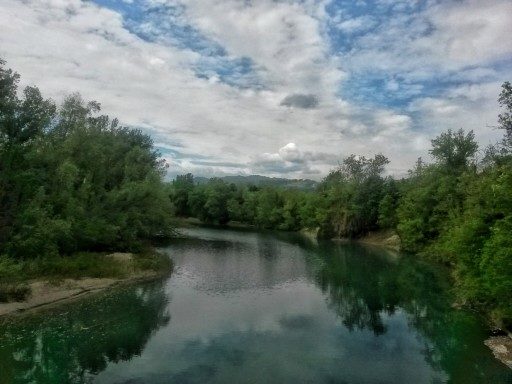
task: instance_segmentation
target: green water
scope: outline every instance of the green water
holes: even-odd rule
[[[332,383],[512,383],[512,371],[494,359],[483,343],[486,329],[473,314],[452,309],[444,273],[411,257],[394,255],[381,250],[350,244],[314,243],[298,236],[209,229],[186,230],[185,236],[164,249],[175,261],[176,271],[169,279],[132,286],[93,296],[63,307],[0,323],[0,383]]]

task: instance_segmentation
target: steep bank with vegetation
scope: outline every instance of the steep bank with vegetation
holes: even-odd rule
[[[166,184],[162,180],[165,173],[165,165],[154,148],[151,138],[140,131],[120,126],[117,120],[100,114],[100,105],[95,102],[86,102],[77,94],[70,95],[59,107],[51,99],[44,99],[37,87],[27,87],[20,93],[18,89],[19,76],[0,61],[0,301],[16,300],[28,295],[28,288],[19,282],[34,279],[59,279],[83,277],[119,277],[123,268],[114,260],[104,257],[106,253],[120,251],[141,253],[152,238],[172,235],[173,229],[171,223],[171,205]],[[135,264],[143,269],[144,263],[160,263],[159,258],[140,256],[135,259]]]
[[[498,101],[505,110],[498,117],[498,126],[505,134],[502,141],[480,151],[472,132],[448,130],[432,140],[431,154],[434,160],[430,165],[420,158],[406,177],[399,180],[383,176],[388,159],[381,154],[371,158],[353,155],[348,157],[321,182],[314,192],[269,187],[239,186],[216,179],[197,185],[191,174],[178,176],[172,183],[171,196],[175,214],[179,216],[192,216],[208,223],[224,224],[230,221],[245,223],[260,228],[294,231],[306,229],[316,229],[319,236],[329,238],[361,238],[372,232],[396,232],[399,236],[402,249],[451,266],[458,302],[483,311],[500,327],[512,330],[512,212],[512,85],[505,82]]]

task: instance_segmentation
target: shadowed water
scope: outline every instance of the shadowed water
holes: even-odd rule
[[[483,343],[486,329],[474,314],[452,309],[445,272],[407,256],[398,256],[379,249],[350,244],[316,243],[296,235],[261,233],[200,228],[186,230],[183,237],[163,249],[175,260],[176,270],[170,279],[122,288],[49,311],[0,324],[0,383],[309,383],[512,383],[512,371],[494,359]]]

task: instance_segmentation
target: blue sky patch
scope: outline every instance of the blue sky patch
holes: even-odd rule
[[[258,77],[254,64],[249,57],[232,57],[221,45],[205,36],[198,30],[188,23],[184,16],[184,7],[164,4],[158,5],[149,5],[144,1],[135,0],[131,3],[111,0],[93,0],[99,5],[107,7],[123,15],[125,28],[143,40],[171,45],[186,50],[190,50],[200,55],[199,60],[192,68],[199,78],[212,79],[240,88],[249,88],[262,89],[263,85]]]

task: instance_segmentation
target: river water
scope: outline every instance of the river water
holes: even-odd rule
[[[183,237],[162,248],[175,262],[175,271],[170,278],[117,289],[90,297],[58,308],[0,323],[0,383],[351,383],[512,383],[512,371],[496,360],[483,344],[487,329],[474,314],[453,309],[445,271],[407,256],[355,244],[319,243],[291,234],[195,228],[183,230]]]

